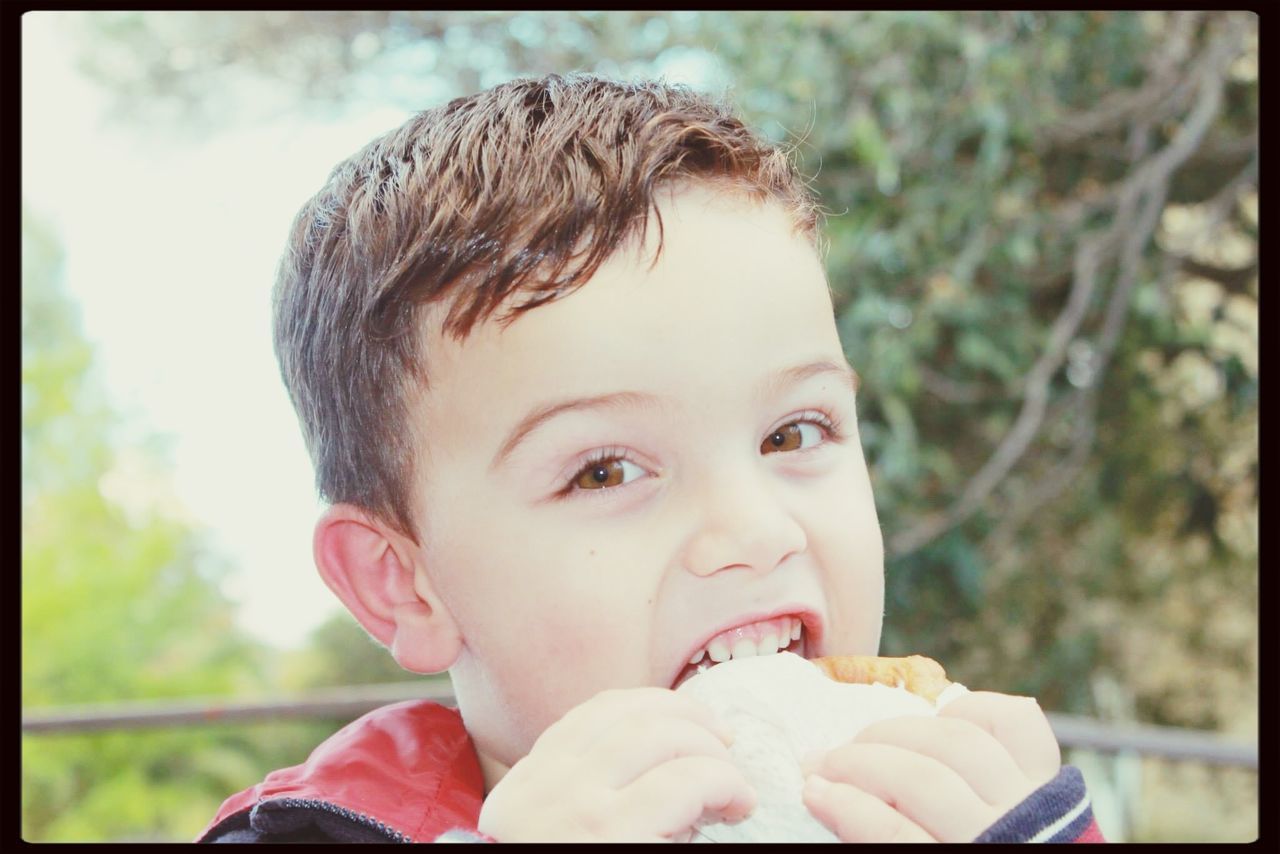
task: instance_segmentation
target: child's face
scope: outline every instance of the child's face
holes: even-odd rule
[[[604,688],[672,685],[695,652],[724,630],[780,615],[800,616],[805,624],[804,655],[876,653],[883,608],[883,546],[856,426],[855,398],[820,261],[781,209],[691,187],[662,205],[665,248],[655,268],[629,250],[618,253],[579,291],[523,314],[504,331],[493,320],[480,325],[460,344],[433,334],[428,349],[429,387],[417,419],[425,449],[418,498],[426,571],[463,637],[463,650],[450,671],[467,726],[484,758],[508,766],[523,756],[543,729]],[[603,401],[550,410],[566,401],[603,397]],[[820,422],[837,421],[840,434],[832,439]]]

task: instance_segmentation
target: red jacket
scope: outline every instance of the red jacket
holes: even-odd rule
[[[461,828],[475,832],[484,795],[484,782],[476,753],[458,712],[429,701],[407,701],[377,709],[350,723],[318,746],[304,763],[272,772],[263,782],[228,798],[196,841],[206,841],[234,826],[246,826],[251,811],[257,806],[317,809],[358,822],[400,841],[431,841],[447,830]]]

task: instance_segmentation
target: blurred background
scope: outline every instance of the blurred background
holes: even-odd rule
[[[1258,18],[1243,12],[986,12],[370,12],[40,12],[22,18],[22,837],[32,841],[189,840],[227,796],[305,755],[338,726],[387,698],[447,692],[446,682],[405,674],[339,607],[311,567],[310,532],[317,508],[309,462],[271,352],[269,291],[292,216],[338,161],[417,111],[517,76],[583,70],[620,78],[659,76],[731,99],[751,125],[794,151],[828,208],[829,270],[847,354],[862,376],[860,423],[888,548],[884,654],[929,653],[966,685],[1039,697],[1089,784],[1102,830],[1113,841],[1249,841],[1258,835]]]

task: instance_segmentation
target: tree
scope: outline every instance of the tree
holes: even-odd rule
[[[51,705],[190,696],[225,696],[262,690],[266,651],[244,637],[233,624],[233,607],[217,586],[224,567],[199,534],[164,508],[164,481],[156,448],[116,446],[113,429],[119,425],[92,372],[92,352],[61,282],[62,254],[52,230],[24,208],[22,298],[22,699],[24,711]],[[22,744],[22,836],[28,840],[189,839],[204,825],[223,798],[266,769],[302,760],[316,734],[263,729],[247,733],[209,727],[176,731],[27,735]]]
[[[847,352],[864,379],[859,418],[888,545],[886,653],[928,651],[966,683],[1037,695],[1048,709],[1244,732],[1257,725],[1258,31],[1256,15],[1234,12],[503,12],[366,12],[184,16],[114,13],[83,18],[84,61],[115,94],[121,121],[166,115],[194,127],[219,115],[217,94],[236,78],[274,81],[281,102],[330,108],[383,97],[418,109],[512,76],[578,69],[622,76],[692,69],[704,89],[724,84],[751,124],[796,150],[828,208],[829,270]],[[1208,682],[1186,680],[1189,671],[1213,674]]]
[[[334,615],[314,629],[305,648],[290,653],[286,659],[284,678],[291,686],[299,690],[330,688],[335,686],[379,684],[398,682],[420,682],[424,679],[448,680],[447,675],[427,677],[402,669],[387,649],[364,630],[350,613],[342,612]]]

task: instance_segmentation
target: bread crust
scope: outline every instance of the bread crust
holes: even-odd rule
[[[821,657],[810,660],[830,678],[840,682],[858,684],[882,684],[894,687],[905,687],[908,691],[935,703],[937,698],[951,683],[941,665],[933,659],[920,655],[901,657],[888,657],[843,655]]]

